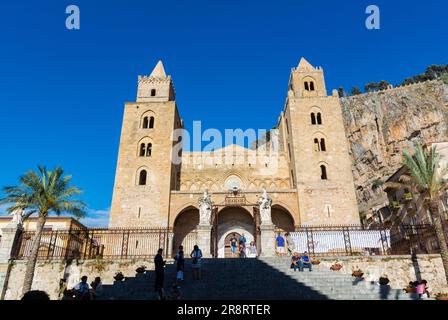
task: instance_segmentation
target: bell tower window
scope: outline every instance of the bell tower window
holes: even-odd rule
[[[322,124],[322,118],[321,113],[317,113],[317,124],[320,125]]]
[[[147,172],[146,170],[142,170],[139,175],[139,185],[146,185],[147,181]]]
[[[314,150],[317,152],[321,151],[320,148],[320,144],[318,139],[316,137],[314,140]]]
[[[148,143],[146,151],[146,156],[149,157],[151,156],[152,150],[152,143]]]
[[[310,91],[310,89],[309,82],[307,81],[304,82],[304,87],[306,91]]]
[[[149,125],[149,121],[148,117],[144,117],[143,120],[142,127],[143,129],[147,129]]]
[[[152,115],[149,120],[149,123],[148,128],[152,129],[153,127],[154,129],[154,118]]]
[[[320,167],[321,173],[321,180],[326,180],[328,179],[327,174],[327,170],[325,165],[321,165]]]
[[[310,90],[308,91],[314,91],[315,90],[314,83],[313,81],[310,81],[309,88]]]
[[[323,138],[321,138],[320,141],[320,151],[326,151],[325,139]]]
[[[151,95],[152,97],[156,96],[156,89],[151,89]]]
[[[316,125],[316,117],[315,113],[311,113],[311,123],[312,125]]]
[[[140,146],[139,156],[142,157],[146,156],[145,155],[145,149],[146,151],[145,145],[143,142]]]

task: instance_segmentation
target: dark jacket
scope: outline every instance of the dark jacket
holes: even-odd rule
[[[164,270],[165,262],[161,254],[157,254],[154,259],[155,269],[156,272],[160,272]]]

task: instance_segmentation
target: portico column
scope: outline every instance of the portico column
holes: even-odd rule
[[[197,228],[197,244],[201,250],[204,258],[210,258],[212,257],[211,252],[211,234],[212,226],[210,225],[203,225],[199,224]]]
[[[171,258],[173,255],[173,242],[174,232],[169,231],[168,234],[168,244],[167,253],[169,258]]]
[[[22,225],[15,222],[12,222],[2,229],[2,235],[0,245],[0,300],[3,299],[7,289],[9,274],[11,267],[11,260],[17,245],[19,236],[23,229]]]
[[[261,224],[260,227],[261,235],[260,233],[261,242],[260,240],[261,250],[260,257],[274,257],[275,255],[275,226],[272,224]]]

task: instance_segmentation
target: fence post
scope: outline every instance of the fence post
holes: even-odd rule
[[[314,255],[314,244],[313,233],[313,229],[311,228],[305,228],[305,230],[307,237],[307,243],[308,253]]]
[[[343,228],[343,232],[344,242],[345,246],[346,254],[351,256],[352,255],[352,251],[350,237],[350,233],[348,228]]]

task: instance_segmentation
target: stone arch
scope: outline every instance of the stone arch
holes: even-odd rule
[[[197,241],[195,236],[196,234],[196,229],[199,222],[199,209],[192,205],[188,205],[178,213],[175,218],[173,224],[174,235],[173,240],[173,255],[175,255],[180,245],[184,245],[184,250],[185,256],[189,256],[189,255]]]
[[[150,172],[147,166],[141,166],[136,170],[134,179],[136,187],[137,186],[142,186],[146,185],[147,186],[151,184],[150,181],[151,175],[150,177]],[[146,182],[144,185],[140,185],[140,176],[142,171],[146,171]]]
[[[330,178],[329,169],[329,165],[328,163],[324,161],[320,161],[318,164],[318,168],[317,168],[319,175],[321,178],[321,180],[329,180]]]
[[[148,136],[145,136],[138,141],[137,146],[137,150],[136,152],[138,157],[142,156],[141,153],[142,146],[144,143],[145,157],[147,152],[146,151],[149,145],[151,151],[150,152],[149,156],[151,156],[153,154],[153,150],[154,144],[152,138]]]
[[[252,214],[244,207],[224,207],[219,210],[217,215],[218,219],[218,257],[224,257],[225,247],[224,239],[231,233],[234,232],[241,234],[244,233],[247,240],[249,242],[254,240],[254,223]]]
[[[304,90],[311,92],[317,91],[317,84],[315,78],[314,78],[310,76],[306,76],[302,79],[303,85]]]
[[[232,177],[234,177],[240,181],[241,185],[241,189],[245,189],[248,184],[247,180],[243,175],[238,172],[234,170],[228,170],[230,171],[226,171],[221,177],[221,183],[223,188],[225,188],[225,185],[228,180]]]
[[[154,111],[152,110],[146,110],[141,116],[139,128],[146,129],[150,129],[154,128],[154,126],[156,115]],[[151,121],[151,117],[152,119],[152,127],[150,127]]]
[[[280,184],[280,187],[285,189],[290,188],[290,184],[289,181],[290,183],[289,179],[283,179]]]
[[[272,207],[271,211],[272,221],[276,227],[284,232],[290,232],[294,231],[295,227],[295,221],[293,216],[289,210],[283,205],[278,204],[274,204]]]

